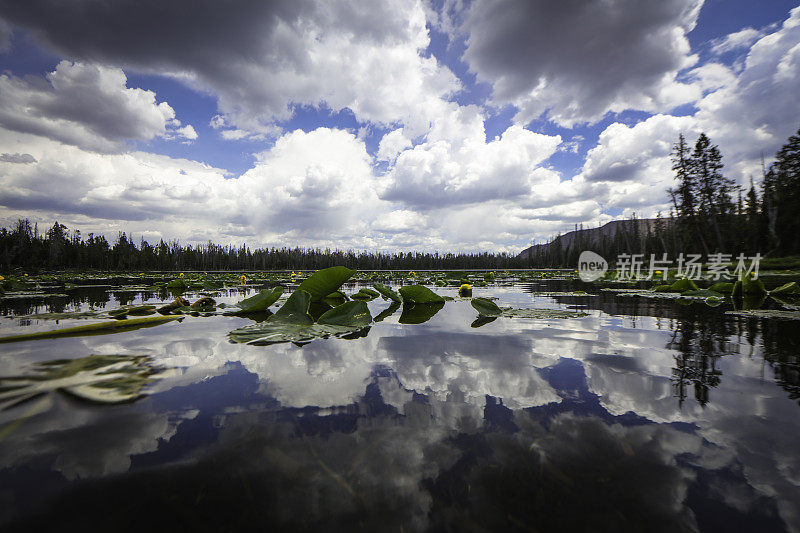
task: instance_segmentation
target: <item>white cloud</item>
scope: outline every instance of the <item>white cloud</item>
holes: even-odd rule
[[[745,48],[749,48],[753,43],[763,36],[763,31],[754,29],[750,26],[739,31],[729,34],[724,37],[712,40],[711,45],[711,51],[716,55],[721,55],[728,52]]]
[[[514,104],[518,109],[515,121],[525,123],[544,115],[566,128],[584,122],[597,122],[607,113],[631,109],[655,112],[668,110],[678,105],[696,100],[701,95],[696,87],[676,81],[678,74],[695,63],[686,34],[694,28],[703,0],[670,0],[649,4],[628,0],[594,0],[568,4],[539,0],[531,2],[503,2],[478,0],[471,5],[462,29],[469,34],[464,58],[478,79],[492,85],[494,102]]]
[[[384,135],[379,144],[379,148],[375,159],[381,161],[393,161],[400,152],[412,146],[412,142],[404,134],[403,128],[399,128]]]
[[[473,106],[451,106],[447,113],[435,118],[425,142],[401,153],[397,158],[381,196],[384,200],[397,201],[416,209],[428,209],[452,205],[484,202],[499,199],[511,199],[525,196],[530,193],[532,182],[532,171],[555,151],[562,138],[534,133],[519,126],[511,126],[499,138],[487,143],[485,138],[484,121],[479,109]]]
[[[174,111],[166,102],[156,103],[156,94],[151,91],[127,87],[127,78],[121,69],[89,64],[61,61],[53,72],[46,74],[47,81],[34,78],[20,79],[7,74],[0,75],[0,126],[20,132],[41,135],[87,149],[103,152],[122,151],[129,140],[147,141],[157,137],[197,138],[192,126],[181,128]]]
[[[200,90],[216,95],[226,127],[251,133],[273,134],[274,122],[291,118],[293,105],[325,105],[336,111],[350,108],[359,121],[389,125],[402,121],[420,134],[427,129],[427,116],[440,100],[460,88],[459,80],[434,58],[422,56],[430,40],[421,1],[385,0],[370,3],[369,10],[353,0],[337,0],[321,3],[308,0],[242,1],[235,10],[223,3],[198,3],[188,0],[165,3],[150,0],[98,10],[93,1],[79,0],[63,6],[40,0],[32,0],[7,15],[12,23],[31,30],[39,40],[62,54],[172,76]]]

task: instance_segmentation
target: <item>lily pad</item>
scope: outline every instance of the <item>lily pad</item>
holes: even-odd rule
[[[709,287],[709,290],[722,294],[727,295],[731,295],[734,287],[734,283],[724,282],[719,282]]]
[[[408,286],[403,286],[399,288],[399,293],[404,302],[416,304],[425,304],[442,303],[446,300],[423,285],[410,285]]]
[[[486,298],[472,298],[471,303],[472,307],[478,311],[479,315],[489,317],[494,316],[494,317],[502,315],[502,309],[492,301]]]
[[[31,375],[0,378],[0,410],[4,409],[43,394],[61,391],[82,399],[99,403],[117,403],[131,401],[140,397],[143,387],[153,380],[153,376],[162,371],[151,364],[151,358],[147,356],[115,355],[92,355],[87,357],[76,359],[60,359],[36,364]]]
[[[759,295],[766,294],[767,292],[761,279],[754,279],[749,275],[742,279],[741,284],[741,289],[742,295]]]
[[[0,337],[0,343],[14,342],[52,338],[109,334],[155,326],[174,320],[180,320],[182,317],[166,316],[152,316],[133,319],[114,320],[54,330],[37,332],[32,333]]]
[[[118,318],[124,317],[128,315],[139,316],[154,314],[156,309],[155,305],[142,305],[138,306],[126,306],[106,312],[106,314],[111,317]]]
[[[783,310],[761,309],[751,309],[749,310],[745,310],[727,311],[726,314],[750,317],[787,320],[800,320],[800,310]]]
[[[285,342],[306,343],[318,338],[333,336],[341,337],[352,335],[369,326],[372,320],[365,302],[349,302],[328,311],[319,317],[319,322],[314,323],[307,311],[310,303],[310,296],[304,291],[298,290],[290,296],[286,303],[280,310],[263,322],[243,327],[229,333],[230,342],[258,345],[266,345]]]
[[[292,293],[280,309],[273,315],[268,318],[267,322],[277,322],[289,324],[308,325],[313,324],[314,320],[309,313],[309,308],[312,296],[304,290],[298,289]]]
[[[471,301],[471,305],[478,311],[480,317],[498,317],[500,316],[514,318],[546,319],[557,318],[575,318],[584,316],[588,316],[587,313],[573,311],[546,309],[510,308],[502,308],[498,306],[490,300],[483,298],[475,298]]]
[[[182,307],[186,307],[190,305],[189,301],[179,296],[174,301],[159,308],[157,311],[162,314],[167,314],[177,309]]]
[[[800,297],[800,287],[796,282],[792,281],[781,286],[768,292],[772,296],[778,296],[786,298],[789,297]]]
[[[389,287],[381,283],[376,283],[372,285],[381,295],[381,296],[394,302],[398,303],[402,302],[401,297]]]
[[[355,274],[355,271],[342,266],[338,266],[317,271],[299,285],[298,289],[307,292],[310,296],[312,301],[319,301],[338,289],[351,277]]]
[[[379,293],[370,289],[362,288],[356,293],[351,295],[350,298],[354,300],[370,301],[378,297]]]
[[[282,286],[278,286],[270,290],[265,288],[253,296],[245,299],[235,304],[231,307],[239,309],[230,309],[235,313],[246,313],[261,312],[266,310],[276,302],[280,297],[284,290]]]

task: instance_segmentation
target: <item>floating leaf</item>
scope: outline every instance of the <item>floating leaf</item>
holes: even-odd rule
[[[503,310],[492,301],[486,298],[472,298],[471,303],[472,307],[476,309],[481,316],[500,316]]]
[[[404,303],[399,323],[404,324],[420,324],[428,321],[444,307],[444,301],[437,302],[417,304]]]
[[[503,312],[501,316],[505,317],[516,318],[543,319],[560,319],[577,318],[587,316],[589,315],[583,312],[551,309],[529,309],[523,308],[519,309],[511,308],[502,308]]]
[[[695,291],[699,290],[698,286],[694,282],[693,280],[687,278],[683,278],[674,282],[670,287],[669,292],[677,292],[682,293],[688,291]]]
[[[727,295],[731,295],[734,287],[734,283],[723,282],[719,282],[709,287],[709,290],[722,294]]]
[[[363,288],[357,292],[351,295],[350,298],[354,300],[366,301],[370,301],[374,299],[379,296],[379,293],[371,290]]]
[[[203,297],[192,303],[190,307],[196,310],[212,310],[216,305],[216,301],[209,297]]]
[[[311,301],[311,295],[304,290],[298,289],[292,293],[280,309],[267,319],[268,322],[279,322],[288,324],[307,325],[313,324],[314,321],[308,312]]]
[[[189,301],[179,296],[172,302],[161,307],[157,311],[163,314],[167,314],[177,309],[182,307],[186,307],[190,305]]]
[[[385,298],[397,303],[403,302],[402,301],[401,297],[389,287],[381,283],[376,283],[372,286]]]
[[[56,391],[62,391],[85,400],[101,403],[115,403],[131,401],[141,396],[141,390],[161,370],[151,365],[151,359],[147,356],[111,355],[93,355],[77,359],[62,359],[35,364],[33,375],[0,378],[0,411],[39,395]]]
[[[440,303],[446,300],[423,285],[411,285],[409,286],[403,286],[399,288],[399,292],[404,302],[419,304],[425,304]]]
[[[282,286],[278,286],[270,290],[265,288],[255,295],[234,304],[239,310],[234,312],[248,313],[264,311],[274,304],[280,297],[284,290]]]
[[[760,309],[752,309],[746,310],[727,311],[726,314],[742,316],[772,319],[793,320],[800,320],[800,311],[796,310],[782,310]]]
[[[166,287],[170,289],[186,289],[188,286],[187,282],[182,278],[176,278],[166,283]]]
[[[318,301],[337,290],[351,277],[355,274],[355,271],[344,267],[338,266],[317,271],[299,285],[298,289],[307,292],[311,297],[311,301]]]
[[[366,303],[362,302],[348,302],[326,312],[318,319],[317,323],[360,328],[367,326],[373,321]]]
[[[365,302],[349,302],[328,311],[321,316],[318,323],[302,323],[295,318],[302,315],[300,311],[304,303],[308,308],[308,294],[303,291],[296,291],[289,299],[282,309],[291,304],[293,308],[293,312],[279,317],[280,310],[262,323],[254,324],[240,328],[229,333],[230,341],[238,343],[246,343],[254,345],[266,345],[285,342],[304,343],[319,338],[324,338],[329,336],[346,337],[350,336],[369,326],[372,320]],[[291,298],[300,293],[293,303]]]
[[[61,337],[68,337],[90,335],[98,335],[115,333],[159,325],[174,320],[180,320],[180,317],[166,316],[155,316],[132,319],[114,320],[85,325],[46,331],[37,332],[25,334],[0,337],[0,343]]]
[[[98,311],[87,311],[79,312],[46,313],[42,313],[18,316],[17,318],[44,320],[82,319],[98,317],[101,313]]]
[[[128,315],[139,316],[153,314],[156,308],[154,305],[141,305],[139,306],[126,306],[106,312],[106,314],[111,317],[123,317]]]
[[[742,278],[742,283],[741,290],[743,295],[759,295],[766,294],[767,292],[761,279],[754,279],[749,275]]]
[[[793,297],[800,297],[800,287],[796,282],[792,281],[785,284],[769,292],[770,296]]]

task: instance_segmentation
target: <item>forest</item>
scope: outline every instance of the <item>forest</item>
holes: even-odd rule
[[[781,147],[768,169],[762,162],[762,176],[757,184],[751,175],[749,187],[741,187],[723,173],[724,166],[719,148],[702,132],[692,148],[681,133],[672,150],[672,167],[676,184],[666,191],[672,207],[665,217],[660,212],[655,219],[637,220],[636,215],[611,237],[577,226],[574,238],[567,245],[561,242],[562,236],[557,236],[544,246],[534,247],[528,259],[533,265],[555,267],[575,265],[582,250],[591,250],[610,260],[624,253],[676,257],[680,254],[701,254],[704,258],[720,253],[735,257],[739,254],[750,256],[760,253],[762,257],[773,258],[788,257],[800,253],[800,152],[800,130]]]
[[[33,271],[44,269],[155,270],[253,270],[318,269],[338,265],[361,270],[384,269],[498,269],[551,267],[574,267],[582,250],[592,250],[609,259],[623,253],[664,254],[674,258],[680,253],[697,253],[707,257],[713,253],[760,255],[772,258],[800,254],[800,130],[781,147],[768,169],[763,165],[759,184],[751,178],[748,188],[739,186],[723,173],[724,166],[719,148],[704,133],[698,137],[692,148],[682,134],[672,149],[672,167],[676,184],[666,192],[671,204],[670,212],[641,224],[635,217],[612,236],[594,233],[579,226],[570,245],[562,245],[560,235],[523,257],[505,253],[376,252],[293,247],[251,249],[246,245],[182,245],[178,239],[153,245],[142,239],[138,243],[121,231],[112,245],[103,235],[83,234],[56,222],[43,232],[27,219],[19,219],[13,227],[0,229],[0,268]]]

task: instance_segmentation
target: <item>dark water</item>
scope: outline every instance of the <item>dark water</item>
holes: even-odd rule
[[[123,405],[95,405],[59,393],[0,413],[0,528],[36,531],[79,525],[92,530],[169,530],[566,531],[800,531],[800,329],[797,322],[744,318],[723,314],[730,307],[620,297],[606,292],[590,296],[536,296],[533,292],[567,290],[569,286],[553,282],[476,289],[476,294],[497,296],[501,305],[585,310],[591,316],[564,320],[498,319],[479,328],[469,327],[477,315],[467,301],[452,301],[424,324],[399,324],[400,311],[374,326],[362,338],[318,340],[301,347],[289,344],[256,347],[229,343],[225,334],[252,321],[233,317],[187,317],[183,322],[112,335],[0,344],[0,376],[25,374],[36,361],[101,354],[148,355],[160,366],[175,368],[147,388],[148,396]],[[86,289],[68,297],[3,300],[2,333],[53,328],[52,321],[17,319],[13,315],[166,300],[166,295]],[[377,299],[369,304],[373,317],[389,306]],[[221,295],[217,301],[236,302],[248,292]],[[68,319],[59,326],[83,323]]]

